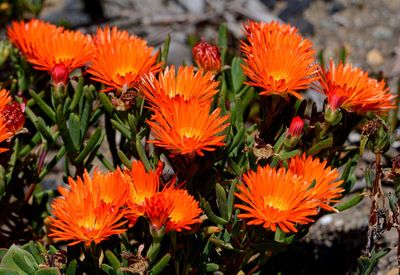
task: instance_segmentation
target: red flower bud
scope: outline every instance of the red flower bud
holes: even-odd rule
[[[193,56],[193,58],[198,67],[207,71],[210,71],[214,73],[214,74],[218,73],[221,69],[221,63],[220,52],[217,46],[215,46],[204,41],[201,41],[194,46],[192,50]]]
[[[66,85],[68,81],[69,73],[70,73],[67,67],[62,62],[57,64],[52,68],[51,75],[52,82],[54,86],[64,85],[65,86]]]
[[[0,115],[3,117],[6,124],[6,126],[10,132],[16,133],[18,131],[22,129],[25,123],[25,116],[23,111],[25,107],[25,104],[21,104],[17,102],[13,102],[10,104],[6,105]]]
[[[346,97],[338,95],[335,93],[330,94],[332,95],[328,95],[328,102],[329,108],[330,108],[334,111],[341,107],[344,102],[346,98]]]
[[[303,134],[304,122],[299,116],[297,116],[292,119],[292,120],[289,128],[287,132],[287,135],[289,135],[293,137],[299,137]]]

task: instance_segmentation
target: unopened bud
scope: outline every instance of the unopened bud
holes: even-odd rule
[[[290,124],[290,126],[286,134],[294,137],[300,137],[303,133],[304,126],[304,122],[302,118],[298,116],[297,116],[293,118]]]
[[[62,62],[57,64],[52,68],[51,75],[52,83],[55,87],[62,86],[66,86],[68,82],[69,74],[69,70]]]
[[[346,97],[335,94],[337,93],[333,93],[328,96],[328,108],[332,109],[334,111],[341,107],[344,102],[346,98]]]
[[[212,73],[217,74],[221,69],[221,61],[220,52],[217,46],[215,46],[204,41],[200,42],[194,46],[192,50],[193,58],[198,67],[207,71],[211,71]]]

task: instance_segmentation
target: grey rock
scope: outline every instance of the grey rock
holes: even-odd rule
[[[375,39],[382,40],[388,40],[392,38],[394,34],[393,30],[391,28],[384,26],[378,26],[373,29],[372,35]]]

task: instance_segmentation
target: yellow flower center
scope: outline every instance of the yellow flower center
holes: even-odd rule
[[[286,200],[285,201],[282,197],[276,196],[269,196],[264,198],[264,207],[268,207],[277,209],[279,211],[286,211],[289,207],[289,206]]]
[[[285,80],[289,79],[288,73],[284,71],[273,71],[269,72],[269,73],[275,81]]]
[[[180,129],[179,132],[178,132],[181,137],[185,137],[189,138],[200,137],[201,135],[201,131],[199,129],[191,127],[184,127]],[[188,115],[190,115],[189,113]]]
[[[96,230],[100,229],[101,225],[95,221],[97,221],[97,220],[95,215],[91,214],[83,216],[79,219],[78,220],[78,225],[81,227],[85,228],[85,229],[90,231],[92,230]]]
[[[129,66],[122,66],[124,67],[120,67],[115,70],[115,74],[117,74],[121,76],[125,76],[129,73],[135,74],[137,73],[137,69],[135,67]]]

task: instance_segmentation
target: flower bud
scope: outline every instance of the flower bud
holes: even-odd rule
[[[51,75],[52,83],[55,87],[62,86],[66,86],[68,82],[69,72],[68,68],[67,68],[62,62],[57,64],[52,68]]]
[[[149,221],[150,227],[150,232],[153,238],[162,238],[165,231],[165,227],[173,208],[173,204],[172,201],[166,198],[163,193],[158,193],[145,200],[145,214]]]
[[[290,124],[290,126],[287,132],[288,137],[289,135],[293,137],[300,137],[303,133],[304,126],[304,122],[303,119],[298,116],[297,116],[293,118]]]
[[[217,46],[215,46],[204,41],[201,41],[194,46],[192,50],[193,58],[198,67],[202,69],[207,71],[211,71],[212,73],[217,74],[221,69],[221,63],[220,52]]]

